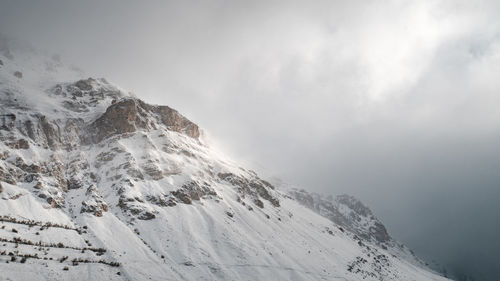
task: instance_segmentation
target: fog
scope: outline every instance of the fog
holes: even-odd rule
[[[473,276],[478,280],[495,280],[500,274],[497,264],[500,259],[500,203],[500,109],[500,3],[496,1],[230,1],[18,1],[0,0],[0,32],[6,36],[26,41],[36,48],[59,54],[66,61],[79,66],[90,76],[104,77],[149,102],[170,105],[200,125],[219,147],[249,167],[306,189],[327,194],[349,193],[359,198],[372,208],[387,226],[391,234],[429,261],[435,260],[456,274]]]

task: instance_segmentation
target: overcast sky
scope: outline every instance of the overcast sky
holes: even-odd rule
[[[93,76],[104,77],[149,102],[170,105],[197,123],[228,153],[253,168],[310,190],[325,193],[350,193],[363,200],[379,215],[394,236],[416,250],[423,257],[436,260],[457,271],[475,276],[480,280],[493,280],[499,275],[500,243],[500,78],[500,1],[416,1],[396,0],[338,1],[116,1],[44,1],[0,0],[0,33],[27,41],[36,47],[61,55],[64,61],[74,63]]]

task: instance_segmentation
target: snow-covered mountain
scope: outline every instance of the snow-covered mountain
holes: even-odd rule
[[[210,147],[199,127],[171,107],[148,104],[102,79],[81,79],[81,74],[73,69],[64,67],[57,57],[51,58],[28,51],[20,51],[0,45],[0,280],[448,280],[427,268],[390,237],[384,227],[365,206],[352,197],[323,198],[318,195],[297,190],[290,192],[281,191],[252,171],[245,169]]]

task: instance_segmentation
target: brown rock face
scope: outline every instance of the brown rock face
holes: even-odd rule
[[[29,149],[29,144],[27,140],[23,139],[19,139],[17,143],[20,149]]]
[[[149,105],[139,100],[138,101],[142,108],[143,108],[154,115],[154,118],[160,123],[165,125],[169,130],[184,134],[193,138],[197,138],[200,136],[199,127],[188,119],[182,115],[177,111],[167,106],[159,106]]]
[[[173,131],[185,134],[193,138],[199,138],[200,134],[198,126],[180,114],[175,110],[167,106],[158,106],[153,108],[153,112],[157,113],[160,116],[161,122],[167,126],[167,128]]]
[[[128,99],[116,103],[108,107],[105,113],[91,125],[96,130],[94,138],[94,142],[99,142],[108,137],[119,134],[134,132],[136,131],[135,121],[137,120],[137,115],[138,111],[134,100],[132,99]]]
[[[217,194],[210,186],[208,183],[199,183],[195,181],[192,181],[185,184],[178,190],[172,192],[171,194],[181,202],[185,204],[191,204],[193,199],[194,200],[198,201],[205,196],[216,196]]]
[[[125,99],[120,101],[113,103],[100,118],[90,125],[90,129],[93,133],[92,142],[97,143],[111,136],[121,134],[134,132],[138,129],[148,130],[152,128],[156,128],[155,124],[164,124],[169,130],[184,134],[193,138],[198,138],[200,134],[198,126],[180,114],[175,110],[167,106],[155,106],[149,105],[138,99]]]

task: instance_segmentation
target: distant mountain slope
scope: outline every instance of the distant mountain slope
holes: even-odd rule
[[[313,207],[304,207],[304,200],[293,198],[258,176],[210,148],[198,126],[172,108],[148,104],[102,79],[80,79],[78,73],[64,67],[58,60],[32,53],[3,48],[0,52],[0,204],[0,280],[447,280],[384,246],[392,241],[382,225],[376,220],[369,221],[375,232],[365,233],[366,225],[362,221],[371,215],[348,196],[338,201],[352,210],[362,219],[354,224],[347,213],[339,212],[338,221],[331,218],[327,204],[313,202]]]
[[[393,239],[388,233],[387,229],[377,217],[373,214],[371,210],[360,201],[352,196],[343,194],[335,197],[331,195],[325,196],[316,193],[294,188],[289,190],[288,194],[294,199],[302,205],[327,218],[353,235],[353,238],[376,245],[392,254],[405,259],[410,262],[418,266],[427,267],[426,263],[419,259],[413,252],[404,245]]]

